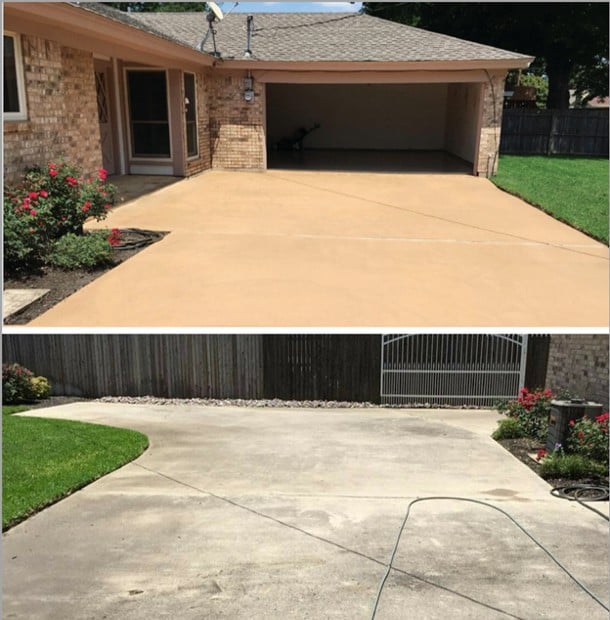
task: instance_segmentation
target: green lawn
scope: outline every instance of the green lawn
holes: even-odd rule
[[[5,406],[2,406],[2,414],[3,416],[12,414],[28,410],[30,407],[26,405],[9,405]]]
[[[597,239],[608,243],[609,171],[609,163],[607,159],[574,158],[567,157],[523,156],[504,155],[500,157],[498,174],[491,179],[497,186],[541,208],[548,213]]]
[[[7,415],[17,407],[3,407],[2,426],[3,467],[2,472],[2,506],[3,530],[16,524],[42,508],[53,503],[137,457],[148,447],[147,436],[134,431],[72,421],[23,417]]]

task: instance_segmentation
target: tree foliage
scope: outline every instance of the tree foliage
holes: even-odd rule
[[[537,57],[533,67],[535,73],[544,72],[549,78],[548,108],[566,109],[569,105],[569,88],[586,91],[589,97],[608,95],[608,56],[609,20],[607,3],[570,2],[566,3],[537,3],[533,2],[513,3],[388,3],[364,2],[362,10],[371,14],[410,25]]]

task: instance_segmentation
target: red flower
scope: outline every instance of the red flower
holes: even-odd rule
[[[578,438],[579,440],[583,440],[584,438],[584,433],[583,431],[579,431],[578,434]]]
[[[111,233],[107,239],[110,245],[112,246],[116,246],[120,245],[121,233],[119,229],[117,228],[112,228]]]
[[[90,201],[86,201],[82,207],[81,209],[85,214],[91,207],[92,206]]]
[[[53,169],[50,169],[49,171],[49,175],[52,177],[56,177],[58,173],[57,170]]]
[[[36,210],[35,209],[31,209],[30,211],[30,215],[32,216],[36,216],[37,214]]]
[[[574,421],[573,419],[569,421],[569,426],[574,426],[575,424],[575,419]]]
[[[102,168],[98,169],[98,177],[100,181],[105,181],[107,178],[107,174],[108,174],[106,170]]]
[[[66,177],[66,182],[69,186],[73,187],[78,186],[78,180],[73,177],[69,176]]]
[[[542,448],[538,450],[536,454],[536,459],[537,461],[541,461],[546,455],[547,454],[546,449]]]
[[[48,197],[48,193],[44,190],[41,190],[39,193],[40,196],[44,198],[46,198]]]
[[[28,192],[30,193],[28,194],[30,199],[35,200],[37,199],[39,195],[37,192],[33,191],[32,192]]]

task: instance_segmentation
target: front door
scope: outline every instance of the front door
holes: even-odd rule
[[[106,63],[96,62],[95,69],[95,75],[97,102],[103,165],[109,174],[116,174],[116,169],[115,154],[112,125],[110,85],[110,65]]]

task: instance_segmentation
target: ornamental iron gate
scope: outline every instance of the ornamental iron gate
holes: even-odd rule
[[[381,403],[391,405],[414,404],[447,405],[454,406],[467,405],[485,407],[492,406],[500,401],[516,398],[520,389],[524,386],[527,354],[527,335],[464,334],[458,335],[451,334],[425,335],[382,335],[381,372]]]

